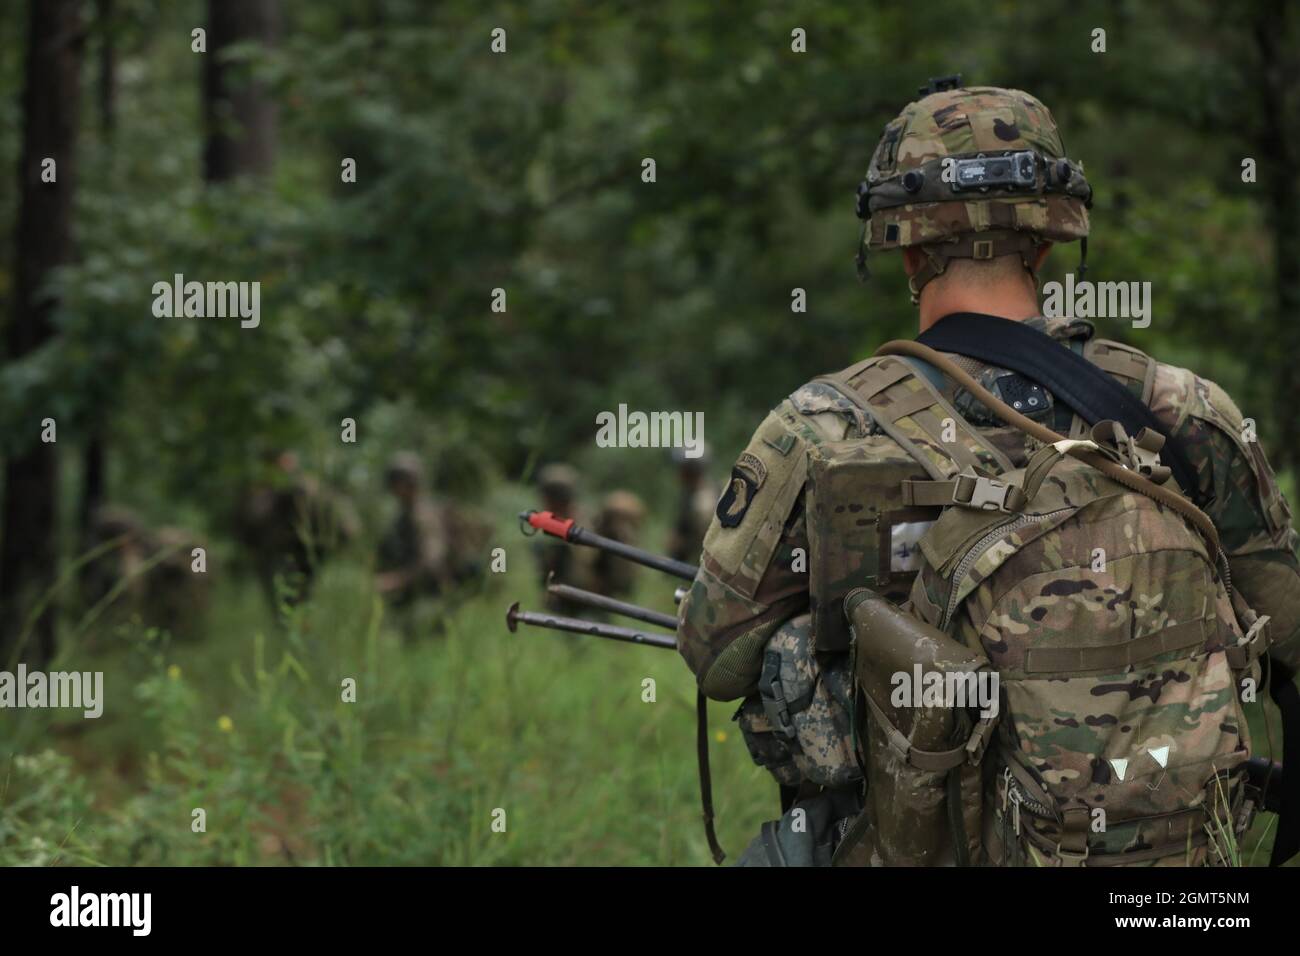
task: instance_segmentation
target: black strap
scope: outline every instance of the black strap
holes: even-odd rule
[[[779,787],[781,815],[783,815],[792,808],[799,794],[799,787],[780,784]]]
[[[961,867],[970,866],[969,841],[965,825],[962,788],[962,767],[951,768],[947,773],[945,782],[948,823],[954,854],[955,865]]]
[[[726,856],[717,839],[714,824],[714,813],[712,799],[712,789],[709,759],[708,721],[707,697],[701,692],[697,692],[697,756],[703,819],[706,837],[712,857],[719,866],[725,860]]]
[[[1300,692],[1294,682],[1294,672],[1277,660],[1270,657],[1270,692],[1281,713],[1283,728],[1283,768],[1281,784],[1281,804],[1278,825],[1272,848],[1270,866],[1279,867],[1300,851],[1300,772],[1296,772],[1300,765]]]
[[[1135,436],[1145,427],[1166,437],[1160,458],[1169,466],[1177,483],[1195,503],[1202,503],[1195,474],[1180,444],[1173,440],[1148,406],[1110,375],[1042,331],[1017,321],[979,313],[961,312],[944,316],[916,340],[936,350],[966,356],[1023,374],[1045,388],[1091,426],[1102,420],[1117,420],[1130,436]]]

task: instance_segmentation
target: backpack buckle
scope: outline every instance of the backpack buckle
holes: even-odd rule
[[[1172,469],[1162,463],[1159,454],[1165,443],[1165,437],[1159,433],[1144,427],[1134,436],[1129,436],[1121,424],[1111,419],[1096,423],[1091,431],[1092,438],[1106,454],[1130,470],[1157,484],[1161,484],[1169,478]]]
[[[767,651],[764,655],[764,660],[759,682],[759,692],[762,707],[776,734],[791,742],[797,738],[797,731],[793,722],[789,703],[785,697],[781,682],[780,669],[781,660],[779,652]]]
[[[982,761],[986,749],[989,736],[992,729],[996,723],[996,717],[981,717],[968,740],[965,746],[968,762],[974,766],[978,766]]]
[[[1230,669],[1243,670],[1253,664],[1269,647],[1271,643],[1269,624],[1271,619],[1269,615],[1259,615],[1249,627],[1240,643],[1225,649],[1226,656]]]
[[[1086,866],[1086,861],[1089,855],[1089,850],[1086,845],[1082,851],[1078,852],[1064,849],[1058,844],[1055,851],[1058,866],[1063,867],[1082,867]]]
[[[998,511],[1008,513],[1019,510],[1024,505],[1023,492],[1018,486],[983,476],[962,474],[957,476],[953,491],[953,503],[978,510]]]

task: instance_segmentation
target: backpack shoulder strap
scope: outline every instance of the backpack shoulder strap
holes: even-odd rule
[[[1106,339],[1092,338],[1083,344],[1082,353],[1084,358],[1114,378],[1120,379],[1146,407],[1150,407],[1158,364],[1153,358],[1136,348]]]
[[[1046,388],[1090,425],[1109,419],[1120,422],[1128,434],[1137,435],[1144,427],[1165,437],[1163,457],[1184,493],[1195,500],[1198,490],[1195,474],[1185,454],[1148,406],[1139,397],[1084,356],[1062,347],[1054,338],[1022,323],[984,314],[963,312],[945,316],[915,340],[937,351],[955,353],[1019,372]],[[1108,348],[1106,360],[1112,364],[1121,361]]]
[[[945,481],[968,469],[979,475],[992,475],[1011,470],[1013,466],[1006,456],[989,442],[957,412],[926,375],[920,373],[909,360],[895,356],[875,356],[839,372],[816,379],[832,386],[865,411],[880,428],[892,438],[936,480]],[[952,425],[952,434],[946,436],[948,420]]]

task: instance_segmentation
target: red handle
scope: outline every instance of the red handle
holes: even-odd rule
[[[551,511],[536,511],[528,514],[527,521],[533,527],[548,534],[567,540],[570,531],[575,523],[573,519],[559,519]]]

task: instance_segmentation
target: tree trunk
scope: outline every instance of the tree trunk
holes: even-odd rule
[[[114,24],[114,0],[96,0],[96,25],[100,43],[99,48],[97,91],[98,117],[103,147],[102,154],[106,168],[110,167],[114,149],[113,141],[116,128],[116,54]],[[81,499],[78,511],[80,538],[83,544],[89,541],[93,516],[104,502],[106,494],[105,459],[105,424],[102,417],[97,415],[94,421],[88,423],[88,434],[82,450],[82,478]]]
[[[271,171],[274,155],[276,124],[275,104],[262,84],[251,79],[244,64],[231,64],[226,57],[229,45],[254,39],[268,46],[274,42],[278,25],[278,0],[208,0],[207,53],[204,60],[202,93],[206,138],[203,155],[204,177],[208,182],[219,182],[243,175],[266,175]]]
[[[1300,424],[1295,413],[1295,403],[1300,397],[1300,331],[1300,191],[1295,178],[1300,151],[1296,144],[1295,118],[1290,114],[1289,96],[1296,65],[1287,57],[1288,41],[1294,25],[1288,22],[1288,4],[1259,4],[1255,6],[1254,37],[1259,56],[1259,70],[1256,83],[1263,112],[1261,134],[1257,138],[1259,179],[1269,197],[1266,203],[1266,221],[1273,235],[1274,256],[1275,340],[1277,408],[1274,417],[1282,433],[1267,442],[1276,467],[1292,469],[1300,466]]]
[[[51,318],[55,302],[41,291],[52,269],[71,260],[74,164],[79,101],[79,76],[83,38],[79,14],[80,0],[30,0],[28,41],[23,102],[23,140],[20,158],[16,280],[12,319],[5,338],[9,359],[17,359],[39,348],[54,335]],[[3,541],[0,550],[0,666],[15,658],[40,665],[53,656],[55,615],[50,607],[38,615],[27,646],[20,651],[17,642],[26,622],[55,580],[57,561],[56,513],[58,481],[57,445],[40,441],[42,409],[31,409],[23,450],[6,461],[3,506]],[[42,182],[43,162],[47,157],[56,161],[56,182]]]

